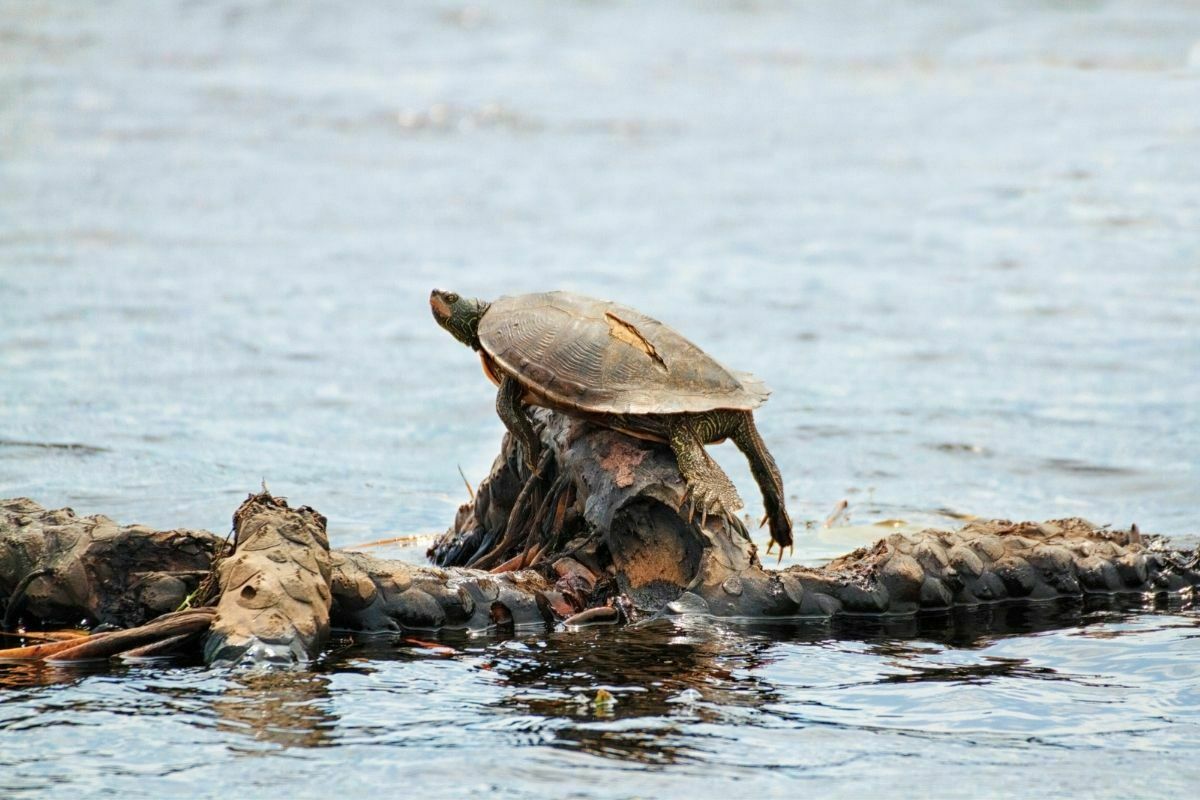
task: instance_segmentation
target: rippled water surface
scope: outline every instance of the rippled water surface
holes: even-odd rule
[[[1195,540],[1200,514],[1200,2],[813,3],[739,2],[441,4],[0,2],[0,493],[164,527],[227,529],[232,508],[259,483],[327,514],[334,545],[419,535],[412,546],[375,551],[414,559],[465,497],[457,466],[474,482],[486,474],[502,429],[473,356],[432,324],[425,299],[434,285],[484,297],[559,287],[626,301],[678,327],[723,361],[763,376],[776,392],[757,418],[785,476],[793,518],[817,524],[845,497],[854,528],[804,532],[795,558],[813,564],[869,539],[874,521],[951,525],[964,514],[1025,518],[1076,516]],[[0,794],[326,797],[332,791],[404,791],[415,796],[612,797],[894,793],[1161,796],[1200,784],[1200,645],[1196,613],[1174,608],[1155,615],[1070,607],[1006,611],[866,629],[736,628],[691,621],[613,632],[450,640],[453,655],[403,642],[347,643],[311,672],[254,676],[150,664],[95,672],[0,666]],[[745,464],[729,446],[714,449],[752,506],[758,505]],[[602,686],[617,702],[592,704]]]

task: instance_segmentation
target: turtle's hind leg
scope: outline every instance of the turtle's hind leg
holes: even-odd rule
[[[732,429],[730,435],[736,445],[747,457],[753,475],[761,490],[772,540],[781,549],[793,546],[792,523],[785,507],[783,481],[777,466],[756,428],[751,411],[741,412],[741,422]]]
[[[541,443],[531,423],[521,399],[524,394],[524,388],[512,377],[507,375],[502,378],[497,396],[496,407],[498,415],[509,432],[521,443],[527,465],[531,472],[535,471],[541,448]]]
[[[668,418],[666,425],[669,442],[674,452],[681,472],[687,484],[687,496],[692,498],[693,509],[700,508],[702,515],[702,527],[707,514],[714,513],[729,522],[735,530],[744,530],[734,513],[743,508],[743,503],[734,485],[720,467],[707,453],[689,415]]]

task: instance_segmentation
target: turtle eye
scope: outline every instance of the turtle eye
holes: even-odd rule
[[[446,302],[453,304],[457,303],[460,298],[456,293],[450,292],[445,297]]]

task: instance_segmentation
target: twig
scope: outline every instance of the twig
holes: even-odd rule
[[[468,499],[472,501],[475,497],[475,491],[466,477],[460,465],[457,465],[458,471],[466,487],[468,494]]]
[[[832,512],[823,523],[823,527],[829,528],[845,514],[848,508],[848,500],[842,498],[835,506]]]
[[[50,568],[43,568],[32,571],[28,574],[17,584],[9,598],[2,624],[4,629],[10,630],[15,622],[18,615],[24,604],[26,593],[32,581],[40,577],[54,574],[54,570]]]
[[[408,543],[436,537],[438,533],[424,533],[388,538],[357,544],[349,545],[341,549],[350,550],[360,548],[374,547],[400,543]]]

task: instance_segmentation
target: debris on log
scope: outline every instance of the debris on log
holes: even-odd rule
[[[132,655],[140,653],[143,657],[148,652],[164,652],[168,650],[167,643],[171,646],[181,645],[208,630],[216,611],[210,608],[200,608],[166,614],[146,624],[129,629],[99,633],[94,635],[27,647],[0,650],[0,660],[48,660],[56,662],[71,662],[104,659],[118,655]],[[151,651],[154,644],[159,646]]]
[[[144,651],[147,646],[170,641],[176,642],[207,631],[214,620],[214,608],[197,608],[164,615],[148,623],[134,628],[97,634],[81,640],[73,647],[58,652],[50,656],[49,660],[59,662],[103,659],[133,651]]]
[[[220,593],[215,617],[204,646],[205,659],[209,664],[264,663],[303,663],[318,657],[330,633],[331,567],[325,517],[306,505],[292,510],[283,498],[276,498],[265,491],[249,496],[234,514],[235,552],[218,563],[216,574]]]

